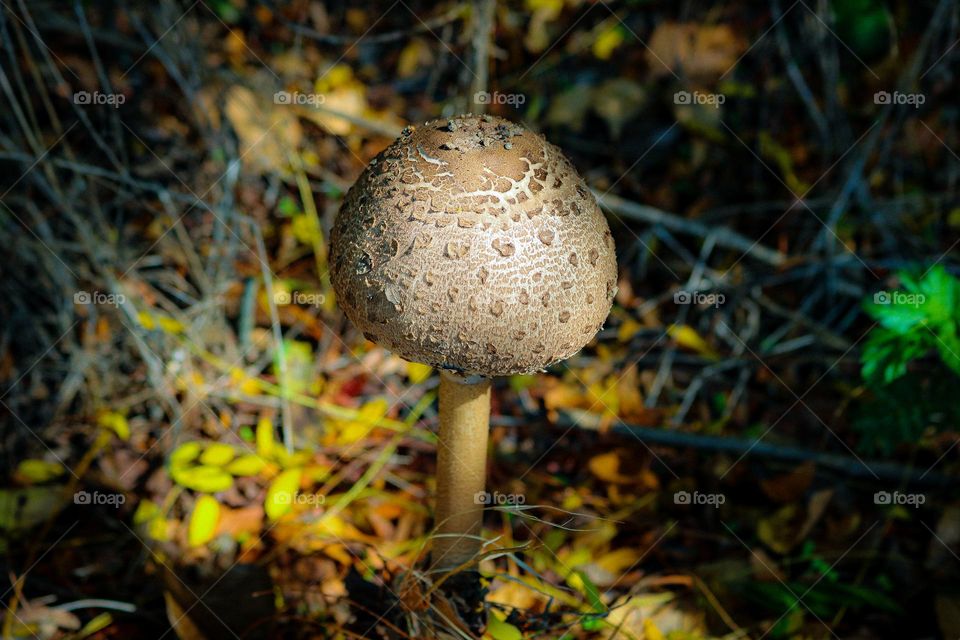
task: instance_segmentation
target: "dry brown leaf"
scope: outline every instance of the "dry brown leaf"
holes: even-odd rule
[[[815,466],[813,462],[805,462],[787,473],[773,477],[762,479],[760,483],[761,489],[771,500],[783,504],[794,502],[800,499],[810,487],[815,475]]]
[[[762,548],[752,549],[749,559],[753,574],[755,580],[763,582],[782,582],[786,580],[786,576],[778,566],[775,560],[768,555]]]
[[[658,26],[651,37],[646,55],[652,74],[656,77],[674,75],[698,78],[715,78],[724,74],[735,65],[739,57],[746,49],[745,42],[727,25],[704,25],[692,23],[682,23],[666,22]]]
[[[263,525],[264,511],[261,503],[250,506],[234,509],[221,508],[217,531],[217,535],[226,533],[235,538],[242,533],[259,534]]]
[[[240,142],[239,152],[246,167],[255,172],[265,173],[284,170],[289,163],[289,155],[296,152],[302,138],[302,130],[290,106],[282,104],[274,104],[272,95],[261,95],[243,86],[235,85],[227,91],[225,114],[236,132]]]

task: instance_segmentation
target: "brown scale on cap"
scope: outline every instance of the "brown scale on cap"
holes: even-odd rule
[[[332,232],[330,257],[333,282],[340,306],[368,338],[410,360],[471,374],[494,376],[534,372],[572,355],[594,336],[581,327],[602,327],[613,300],[617,272],[615,254],[608,225],[586,185],[559,149],[537,134],[499,117],[465,115],[410,127],[371,162],[347,194]]]

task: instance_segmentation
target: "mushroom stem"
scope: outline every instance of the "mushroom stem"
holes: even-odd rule
[[[486,463],[490,405],[490,379],[477,376],[467,378],[443,370],[440,377],[439,402],[439,427],[437,471],[437,501],[435,515],[438,535],[433,544],[432,563],[434,568],[449,571],[474,558],[479,552],[484,502],[477,497],[485,490]]]

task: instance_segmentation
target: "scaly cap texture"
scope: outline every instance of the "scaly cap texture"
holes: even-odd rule
[[[406,128],[400,137],[371,162],[347,194],[332,231],[330,259],[332,280],[340,307],[367,338],[409,360],[470,374],[492,376],[534,372],[576,353],[598,332],[609,312],[616,289],[617,270],[613,239],[606,221],[586,185],[559,149],[537,134],[499,117],[465,115]]]

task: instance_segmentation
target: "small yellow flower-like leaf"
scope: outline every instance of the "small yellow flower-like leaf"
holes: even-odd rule
[[[295,496],[299,488],[302,470],[298,468],[293,468],[281,473],[274,479],[269,488],[265,499],[264,510],[270,520],[274,520],[282,516],[291,510]]]
[[[130,437],[130,427],[125,417],[119,413],[111,411],[100,413],[98,420],[99,425],[113,431],[122,440],[127,441]]]
[[[221,467],[225,465],[234,459],[236,455],[236,451],[231,445],[217,442],[209,444],[200,456],[200,464]]]
[[[220,506],[216,499],[208,495],[203,495],[197,501],[190,519],[188,531],[188,541],[191,546],[201,546],[212,540],[215,534],[220,515]]]
[[[46,482],[62,475],[66,471],[61,464],[38,459],[28,459],[20,462],[17,468],[16,475],[19,480],[26,483],[33,484]]]
[[[225,470],[232,475],[237,476],[252,476],[256,475],[262,471],[266,465],[266,461],[258,455],[252,454],[246,454],[235,459],[226,466]]]
[[[186,488],[205,493],[214,493],[228,489],[233,483],[233,477],[222,469],[210,466],[199,466],[190,468],[172,467],[171,476],[176,483]]]
[[[256,431],[256,448],[257,452],[261,457],[268,458],[273,454],[276,444],[274,433],[274,429],[271,419],[264,417],[258,421]]]

